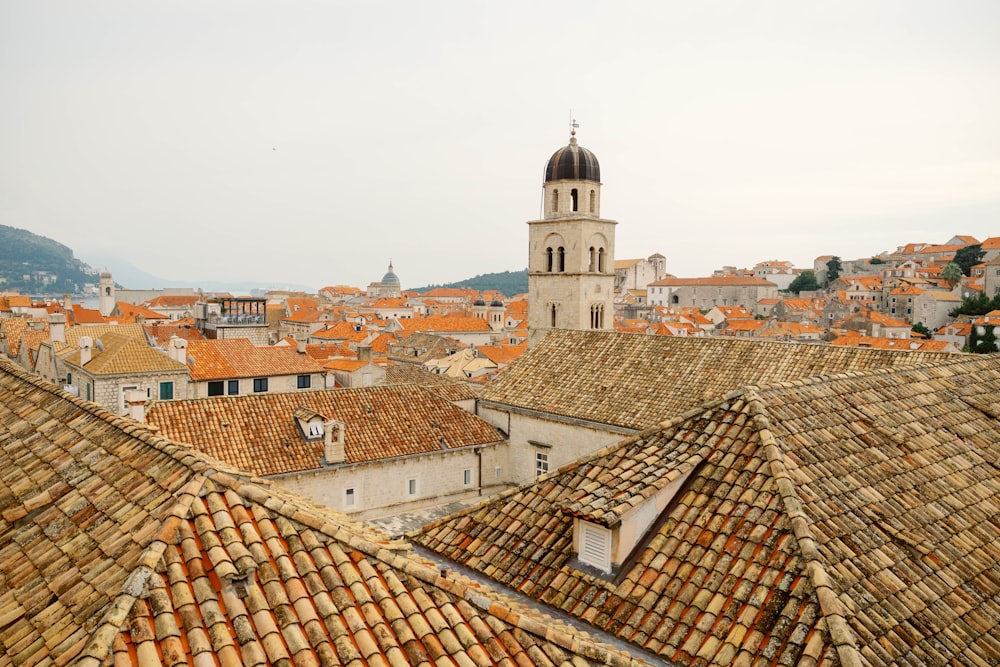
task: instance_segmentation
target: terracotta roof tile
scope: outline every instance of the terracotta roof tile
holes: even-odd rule
[[[298,353],[296,348],[288,346],[256,346],[247,339],[237,338],[212,340],[190,341],[187,350],[188,355],[193,361],[190,365],[191,379],[195,381],[319,373],[323,372],[321,365],[308,355]]]
[[[915,364],[940,358],[940,353],[876,350],[722,338],[697,338],[554,330],[528,352],[501,371],[482,393],[481,400],[629,428],[644,428],[668,415],[680,413],[711,396],[716,396],[749,383],[770,383],[826,373]]]
[[[994,619],[1000,614],[1000,504],[1000,355],[988,357],[940,356],[934,364],[844,374],[736,390],[526,485],[435,523],[412,536],[421,545],[676,664],[845,664],[992,664],[1000,654],[1000,635]],[[573,562],[573,516],[611,525],[688,474],[615,577],[603,578]]]
[[[112,332],[108,332],[95,339],[90,362],[81,365],[81,353],[79,349],[65,357],[66,362],[83,368],[92,375],[126,375],[138,373],[158,372],[165,373],[188,371],[186,366],[172,359],[162,351],[128,336]]]
[[[492,426],[437,395],[412,385],[399,385],[168,401],[152,403],[147,412],[147,421],[158,427],[163,434],[240,468],[265,475],[316,469],[323,467],[324,442],[304,438],[294,413],[304,408],[322,416],[324,421],[334,419],[345,423],[345,457],[350,464],[440,450],[442,440],[451,448],[498,442],[503,440]]]
[[[106,664],[318,665],[491,664],[638,665],[630,656],[453,572],[447,575],[399,542],[178,445],[0,362],[0,573],[0,644],[3,664],[74,664],[90,667]]]

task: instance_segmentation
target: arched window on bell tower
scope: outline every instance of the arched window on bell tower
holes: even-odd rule
[[[591,189],[589,197],[589,212],[593,214],[596,212],[596,194],[595,190]]]
[[[558,212],[559,208],[559,193],[558,189],[553,189],[552,194],[552,205],[551,210],[554,212]]]
[[[556,324],[557,307],[555,304],[551,304],[550,309],[550,327],[555,328]]]
[[[571,191],[571,211],[576,212],[578,211],[578,191],[575,187]]]
[[[589,250],[589,263],[588,272],[595,272],[597,265],[597,258],[595,246],[591,246]]]
[[[565,248],[561,246],[558,249],[558,272],[565,272]]]
[[[607,270],[605,266],[606,262],[605,257],[605,251],[603,247],[598,250],[598,272],[603,273]]]
[[[553,248],[549,246],[546,250],[546,272],[553,272]]]

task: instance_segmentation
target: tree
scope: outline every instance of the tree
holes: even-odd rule
[[[916,324],[912,325],[911,330],[913,333],[917,334],[921,337],[925,338],[929,338],[932,336],[932,332],[921,322],[917,322]]]
[[[788,291],[798,294],[803,291],[816,291],[819,287],[813,270],[803,270],[793,281],[788,287]]]
[[[971,329],[967,349],[970,353],[985,354],[991,354],[998,351],[994,329],[994,325],[973,325]]]
[[[835,281],[840,276],[842,268],[841,259],[837,256],[833,256],[827,263],[827,285]]]
[[[943,279],[946,280],[950,288],[953,288],[960,283],[964,274],[960,265],[953,261],[947,264],[941,274]]]
[[[963,275],[969,276],[971,272],[971,268],[981,262],[986,252],[982,250],[981,243],[960,248],[956,253],[953,260],[962,270]]]
[[[963,299],[962,305],[949,312],[949,316],[954,317],[961,315],[981,316],[994,310],[1000,310],[1000,294],[998,294],[991,299],[984,294],[980,293],[977,297],[967,297]]]

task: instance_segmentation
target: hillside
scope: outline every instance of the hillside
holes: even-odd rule
[[[490,290],[496,290],[508,297],[527,292],[528,286],[527,268],[516,272],[508,271],[495,273],[483,274],[462,281],[445,284],[414,288],[413,291],[422,293],[435,288],[461,288],[474,289],[479,291]]]
[[[96,284],[97,276],[92,268],[75,257],[71,249],[51,239],[37,235],[29,231],[0,224],[0,290],[18,291],[27,294],[44,294],[57,295],[82,293],[86,284]]]

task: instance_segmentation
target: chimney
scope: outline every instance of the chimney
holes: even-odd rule
[[[72,311],[73,307],[72,300],[72,295],[66,294],[63,299],[63,308],[68,311]]]
[[[84,366],[92,360],[93,340],[90,336],[81,336],[78,341],[78,346],[80,349],[80,365]]]
[[[67,319],[66,315],[62,313],[53,313],[48,315],[50,339],[51,343],[65,343],[65,330]]]
[[[170,358],[183,364],[187,365],[187,349],[188,341],[175,335],[170,337],[168,352]]]
[[[372,361],[372,346],[368,345],[360,346],[357,348],[358,358],[359,361],[370,362]]]
[[[305,354],[306,352],[306,342],[304,341],[298,341],[297,344],[297,353],[300,354]]]
[[[346,459],[345,452],[345,430],[346,426],[344,422],[336,420],[331,420],[324,423],[324,429],[325,441],[324,454],[327,464],[335,464],[344,463]]]
[[[145,392],[137,389],[132,389],[125,392],[124,398],[126,407],[127,416],[141,423],[145,423],[145,406],[148,399]]]

